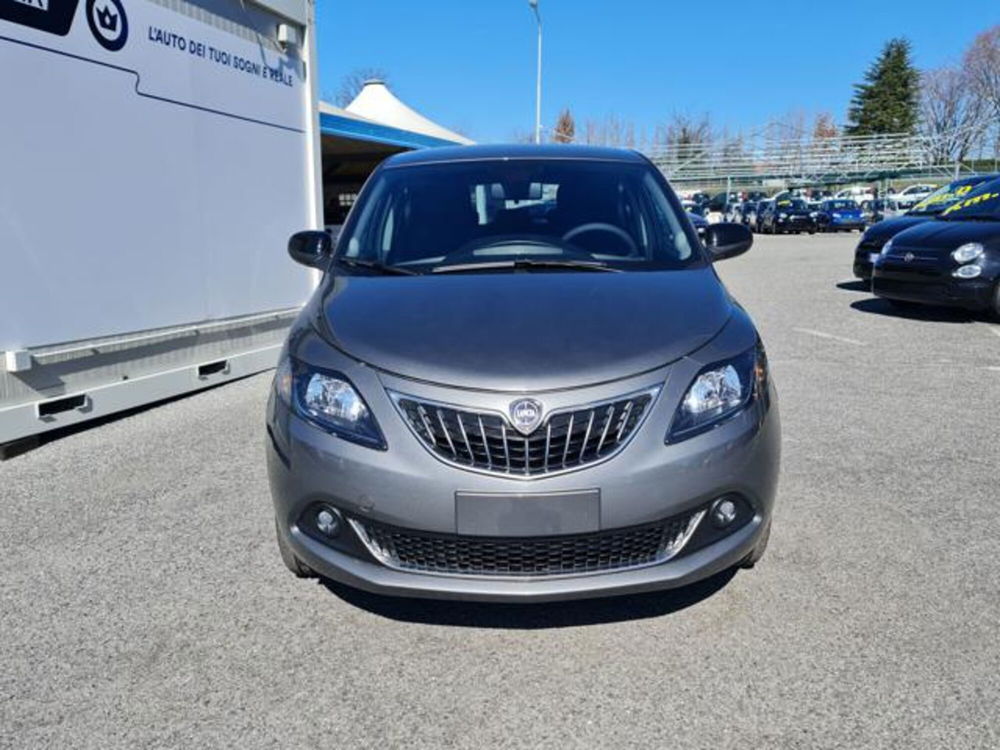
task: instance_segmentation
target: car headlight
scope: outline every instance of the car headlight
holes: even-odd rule
[[[984,248],[982,244],[976,242],[972,242],[961,245],[951,253],[952,258],[957,262],[961,264],[968,263],[977,259],[983,254]]]
[[[347,378],[340,373],[318,369],[286,357],[279,365],[275,374],[275,391],[291,408],[295,414],[318,427],[341,438],[370,447],[384,450],[386,446],[384,438],[378,425],[367,404]]]
[[[778,218],[783,220],[788,218],[788,215],[785,213],[779,213]]]
[[[889,239],[882,247],[880,254],[882,256],[886,256],[890,252],[892,245],[892,239]]]
[[[732,359],[708,366],[698,374],[687,390],[675,414],[666,439],[668,443],[678,442],[715,427],[738,413],[746,407],[757,397],[766,395],[767,383],[767,358],[762,344],[758,342],[755,347]]]

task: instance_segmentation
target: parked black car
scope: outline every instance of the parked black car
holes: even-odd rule
[[[916,303],[955,306],[976,310],[987,310],[1000,317],[1000,178],[983,185],[967,197],[949,207],[934,220],[924,222],[901,232],[886,242],[873,265],[872,292],[900,306]]]
[[[762,222],[764,214],[773,201],[766,199],[758,201],[755,208],[753,225],[750,227],[753,232],[760,233],[762,232]]]
[[[1000,178],[999,174],[988,174],[968,177],[956,180],[940,188],[903,215],[873,224],[866,230],[855,250],[853,269],[855,277],[866,281],[871,279],[873,262],[887,241],[897,234],[911,227],[934,218],[959,201],[973,193],[976,187],[988,181]]]
[[[769,203],[762,216],[760,223],[762,233],[799,233],[806,231],[811,234],[817,231],[816,221],[804,200],[797,198],[782,198]]]
[[[757,212],[758,201],[754,200],[747,200],[742,203],[740,210],[740,223],[753,231],[756,229],[758,210]]]

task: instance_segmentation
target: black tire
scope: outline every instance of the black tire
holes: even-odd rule
[[[771,529],[771,521],[768,520],[766,527],[754,549],[739,563],[739,567],[746,569],[751,569],[761,560],[768,546]]]
[[[316,573],[301,561],[297,557],[287,544],[278,527],[277,520],[275,518],[275,528],[278,547],[282,561],[288,570],[294,574],[297,578],[309,578],[316,577]]]
[[[1000,322],[1000,282],[999,280],[994,290],[992,308],[990,312],[992,319],[996,322]]]

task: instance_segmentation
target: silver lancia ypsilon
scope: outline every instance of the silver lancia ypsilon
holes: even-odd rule
[[[322,281],[289,333],[267,408],[267,457],[281,557],[296,575],[320,575],[361,589],[392,595],[511,601],[538,601],[639,592],[684,585],[733,566],[753,566],[767,546],[779,469],[780,426],[765,350],[751,319],[721,284],[712,263],[750,248],[750,232],[735,224],[709,225],[703,246],[663,175],[643,156],[625,151],[557,145],[433,149],[391,157],[369,178],[335,244],[326,232],[300,232],[289,240],[292,258],[323,271]]]

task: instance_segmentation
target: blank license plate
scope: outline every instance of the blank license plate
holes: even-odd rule
[[[456,510],[457,530],[459,534],[486,536],[541,536],[584,533],[598,531],[600,527],[600,489],[555,493],[456,493]]]

